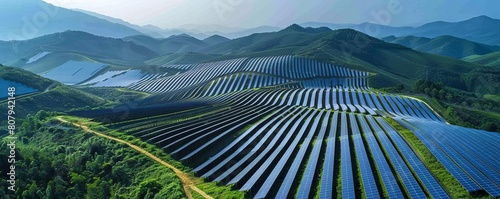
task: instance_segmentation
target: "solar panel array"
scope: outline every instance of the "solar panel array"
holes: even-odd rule
[[[134,84],[131,88],[158,94],[144,100],[143,104],[198,102],[207,105],[155,116],[117,122],[108,125],[157,145],[188,166],[199,176],[247,192],[249,197],[262,198],[361,198],[450,198],[449,194],[402,134],[392,127],[384,118],[392,118],[411,130],[448,171],[470,192],[485,191],[494,197],[498,197],[500,180],[499,139],[498,134],[453,126],[449,124],[422,101],[413,98],[372,91],[367,85],[368,73],[292,56],[278,56],[274,57],[246,58],[192,65],[169,65],[165,67],[184,71],[172,76],[153,78]]]
[[[415,133],[415,134],[433,153],[436,157],[465,188],[469,191],[476,191],[483,190],[495,197],[500,197],[500,161],[498,158],[500,154],[500,135],[498,134],[435,122],[431,122],[407,118],[409,119],[397,119],[397,121],[404,125]]]

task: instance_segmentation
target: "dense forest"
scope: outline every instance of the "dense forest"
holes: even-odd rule
[[[9,183],[5,180],[0,181],[0,198],[32,198],[49,199],[82,198],[97,199],[106,198],[184,198],[185,196],[180,181],[171,170],[156,163],[147,157],[121,144],[84,132],[80,129],[63,124],[52,118],[53,114],[41,110],[36,115],[27,117],[17,130],[15,173],[16,179],[16,192],[8,190]],[[0,150],[0,171],[3,179],[7,179],[10,165],[7,161],[9,150]],[[4,138],[1,148],[7,149],[8,140]]]

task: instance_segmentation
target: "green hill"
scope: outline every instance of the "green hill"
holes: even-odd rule
[[[317,31],[313,31],[316,29],[310,28],[306,29],[296,25],[291,26],[278,32],[253,34],[249,36],[243,37],[209,47],[202,50],[202,52],[212,54],[251,54],[260,53],[269,55],[274,54],[281,54],[281,55],[293,52],[302,46],[306,46],[313,41],[322,37],[327,32]]]
[[[145,61],[146,64],[153,65],[174,64],[189,64],[202,62],[213,59],[219,57],[218,55],[205,54],[201,53],[191,52],[186,52],[184,53],[176,53],[168,54]]]
[[[142,35],[133,36],[124,38],[123,40],[148,48],[156,52],[157,54],[162,55],[173,53],[192,52],[206,47],[209,45],[204,42],[188,35],[176,35],[163,39],[157,39]]]
[[[202,40],[204,42],[209,45],[213,45],[229,41],[231,40],[227,38],[219,35],[213,35],[211,36],[206,38]]]
[[[477,64],[494,67],[495,68],[500,69],[500,52],[494,52],[484,55],[473,55],[463,58],[462,60]]]
[[[499,92],[494,86],[500,84],[489,78],[485,78],[485,84],[473,84],[472,80],[492,75],[481,70],[475,71],[482,66],[450,58],[416,51],[400,45],[388,43],[351,29],[332,30],[321,28],[303,28],[297,25],[293,25],[279,32],[255,34],[233,40],[206,48],[202,52],[238,56],[262,56],[294,54],[326,62],[372,72],[378,74],[370,79],[370,85],[375,88],[390,87],[402,84],[409,88],[417,79],[426,79],[436,82],[442,82],[447,86],[467,91],[490,91]]]
[[[397,37],[391,36],[389,37],[383,38],[384,41],[398,44],[423,52],[445,56],[453,58],[460,59],[472,55],[482,55],[497,51],[500,51],[500,46],[492,46],[484,44],[478,43],[455,37],[451,36],[442,36],[430,39],[430,38],[411,36],[401,37]]]
[[[41,52],[62,52],[79,54],[100,62],[131,65],[141,64],[145,61],[159,55],[150,49],[132,42],[128,42],[121,39],[102,37],[83,32],[75,31],[67,31],[65,32],[52,34],[25,41],[18,41],[0,42],[0,63],[3,63],[4,65],[23,66],[29,58]]]
[[[0,69],[0,78],[16,82],[21,82],[25,85],[40,90],[40,92],[22,97],[16,98],[16,106],[15,108],[17,117],[24,117],[29,114],[34,114],[40,110],[65,112],[71,109],[81,109],[87,107],[97,108],[105,105],[110,102],[102,98],[62,84],[42,77],[28,71],[14,67],[1,66]],[[3,107],[7,103],[2,103]]]

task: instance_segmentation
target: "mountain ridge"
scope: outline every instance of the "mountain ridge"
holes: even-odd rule
[[[80,12],[60,7],[55,6],[40,0],[23,1],[7,0],[2,2],[3,6],[0,6],[0,17],[7,18],[11,20],[4,20],[0,21],[1,30],[0,31],[0,40],[8,41],[11,40],[26,40],[45,35],[71,30],[88,32],[96,35],[117,38],[134,35],[142,34],[141,32],[123,25],[114,23]],[[37,22],[30,20],[35,14],[45,17],[46,20]]]
[[[445,56],[457,59],[461,59],[468,56],[473,55],[483,55],[494,52],[500,51],[500,46],[492,46],[475,42],[468,41],[468,40],[447,35],[432,38],[412,36],[401,37],[397,37],[391,36],[382,38],[383,41],[399,44],[423,52]]]

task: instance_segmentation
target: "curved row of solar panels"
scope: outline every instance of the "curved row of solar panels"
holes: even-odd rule
[[[278,56],[257,58],[243,58],[203,64],[162,66],[184,71],[175,75],[149,79],[130,86],[130,88],[157,94],[143,100],[143,104],[156,105],[149,108],[128,109],[127,114],[111,112],[94,115],[94,119],[106,123],[111,127],[138,137],[159,147],[192,168],[197,175],[247,192],[249,197],[262,198],[381,198],[450,198],[449,192],[425,164],[405,136],[391,125],[389,120],[393,120],[410,130],[456,180],[470,193],[485,193],[493,197],[500,197],[500,161],[499,134],[450,125],[423,102],[414,98],[375,92],[367,86],[368,73],[292,56]]]

